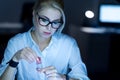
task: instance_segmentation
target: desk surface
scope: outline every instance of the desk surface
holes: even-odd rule
[[[116,28],[110,27],[109,28],[103,27],[82,27],[81,26],[80,31],[87,33],[96,33],[100,34],[109,33],[113,33],[120,34],[120,28]]]
[[[0,34],[5,34],[16,33],[20,31],[23,27],[22,23],[8,22],[0,22]]]

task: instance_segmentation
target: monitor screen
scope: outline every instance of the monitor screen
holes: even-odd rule
[[[108,26],[116,26],[120,25],[120,5],[108,4],[100,4],[99,9],[99,21],[100,25],[105,26],[103,25]]]

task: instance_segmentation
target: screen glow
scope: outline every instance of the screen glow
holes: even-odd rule
[[[102,5],[100,6],[99,17],[99,21],[101,22],[114,23],[120,23],[120,5]]]

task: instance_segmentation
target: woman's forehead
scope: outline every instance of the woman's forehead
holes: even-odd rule
[[[60,19],[62,15],[60,11],[58,9],[52,8],[41,8],[43,9],[39,10],[38,14],[41,15],[48,17],[50,20]]]

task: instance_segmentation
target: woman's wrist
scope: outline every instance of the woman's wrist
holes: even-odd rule
[[[67,74],[66,76],[66,80],[69,80],[69,78]]]
[[[67,74],[64,74],[63,80],[69,80],[69,78]]]
[[[16,68],[18,66],[19,62],[17,62],[12,59],[8,62],[6,63],[9,64],[10,67]]]

